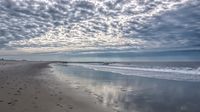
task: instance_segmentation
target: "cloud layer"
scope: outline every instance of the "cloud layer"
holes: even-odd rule
[[[87,49],[99,49],[104,48],[121,49],[132,48],[136,49],[145,48],[173,47],[190,46],[198,46],[199,44],[200,20],[199,22],[200,15],[198,12],[200,9],[200,2],[197,0],[177,0],[179,1],[171,0],[69,0],[0,0],[0,49],[10,48],[25,51],[37,52],[38,51],[42,52],[46,50],[49,51]]]

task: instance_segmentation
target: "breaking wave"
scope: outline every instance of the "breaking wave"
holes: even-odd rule
[[[82,67],[91,69],[99,71],[103,71],[117,73],[124,75],[131,75],[145,77],[153,78],[166,79],[171,80],[188,81],[200,81],[200,67],[196,68],[186,67],[157,67],[159,66],[153,67],[142,67],[138,66],[138,67],[119,65],[109,65],[91,64],[72,64],[70,65],[80,66]]]

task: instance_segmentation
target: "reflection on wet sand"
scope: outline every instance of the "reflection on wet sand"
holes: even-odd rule
[[[200,82],[192,82],[174,81],[158,79],[145,78],[133,76],[126,76],[118,74],[111,73],[109,72],[97,71],[84,68],[75,66],[65,66],[57,65],[53,67],[58,75],[65,75],[65,78],[70,85],[75,88],[80,88],[94,96],[104,105],[111,107],[115,110],[121,112],[200,112]]]

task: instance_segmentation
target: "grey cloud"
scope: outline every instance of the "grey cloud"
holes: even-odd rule
[[[4,48],[9,42],[28,39],[36,38],[57,27],[62,26],[66,28],[65,32],[70,32],[75,27],[79,27],[75,29],[80,31],[83,36],[90,36],[95,38],[96,33],[103,33],[103,34],[115,37],[119,34],[126,38],[138,38],[146,41],[151,43],[157,41],[159,45],[177,45],[177,43],[181,46],[193,45],[200,44],[195,40],[198,40],[200,30],[199,28],[200,24],[199,20],[200,14],[199,16],[198,10],[200,10],[199,6],[194,4],[200,3],[196,0],[185,2],[183,4],[189,3],[193,4],[177,9],[183,0],[178,1],[170,0],[162,0],[158,1],[146,0],[114,0],[110,1],[106,0],[104,1],[98,0],[90,1],[82,0],[78,1],[74,0],[69,1],[67,0],[22,0],[18,1],[14,0],[0,0],[0,48]],[[44,47],[47,46],[62,46],[55,43],[54,45],[43,44],[39,45],[33,43],[29,46],[33,47],[38,46]],[[29,45],[17,45],[12,47],[25,47]],[[172,9],[171,4],[176,8]],[[70,36],[68,33],[66,36]],[[178,11],[173,11],[175,9]]]
[[[157,17],[152,21],[149,24],[141,25],[138,23],[131,23],[133,27],[128,27],[125,31],[127,34],[127,36],[133,36],[137,38],[143,38],[144,40],[151,41],[155,41],[159,42],[165,46],[171,46],[178,47],[185,46],[183,47],[190,46],[198,46],[200,42],[199,40],[200,34],[200,13],[197,11],[200,10],[199,4],[193,4],[195,5],[190,5],[188,6],[172,12],[168,12],[162,15]],[[136,29],[138,28],[133,26],[139,24],[138,26],[142,27],[138,29]],[[136,31],[138,33],[137,34],[130,32],[132,31]]]

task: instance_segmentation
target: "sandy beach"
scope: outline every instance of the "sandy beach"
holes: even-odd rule
[[[70,88],[63,82],[58,79],[54,76],[53,71],[50,70],[50,66],[47,66],[52,62],[40,62],[18,61],[0,61],[0,110],[3,112],[111,112],[111,110],[104,107],[88,94],[84,93],[77,89]]]

